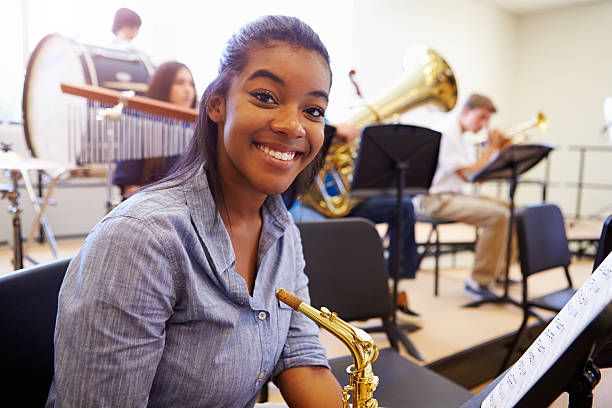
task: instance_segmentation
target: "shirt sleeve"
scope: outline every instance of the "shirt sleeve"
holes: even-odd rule
[[[454,135],[451,131],[443,134],[441,139],[438,166],[440,170],[443,174],[451,174],[462,168],[470,166],[472,163],[467,152],[460,136]]]
[[[290,368],[304,366],[323,366],[329,368],[326,352],[324,348],[321,344],[318,337],[319,329],[317,324],[312,320],[299,312],[292,310],[292,316],[288,335],[282,352],[279,360],[274,368],[273,377],[274,378],[283,371]],[[308,279],[304,271],[305,263],[299,233],[296,226],[292,222],[291,229],[296,251],[296,262],[297,280],[294,290],[294,294],[308,304],[310,303],[310,298],[308,290]]]
[[[146,407],[151,386],[165,343],[165,324],[172,312],[176,299],[176,285],[172,276],[172,260],[157,235],[140,220],[128,217],[109,217],[96,226],[70,265],[60,291],[55,338],[55,374],[50,399],[55,396],[55,406]]]

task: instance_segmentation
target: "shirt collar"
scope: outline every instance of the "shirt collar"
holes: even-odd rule
[[[197,233],[206,247],[214,264],[218,271],[226,271],[235,261],[235,255],[233,251],[229,235],[218,211],[211,192],[204,166],[203,164],[192,176],[187,178],[184,188],[186,202]],[[262,208],[263,225],[258,254],[258,266],[269,249],[278,238],[283,235],[290,222],[289,214],[280,195],[274,195],[266,198]]]

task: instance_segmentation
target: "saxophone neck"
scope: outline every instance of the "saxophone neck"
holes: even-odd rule
[[[308,317],[313,320],[332,334],[346,345],[352,355],[355,365],[355,371],[361,372],[367,368],[378,356],[378,348],[370,335],[362,329],[352,326],[337,316],[337,314],[324,307],[318,310],[302,301],[292,294],[280,288],[277,293],[277,298]]]

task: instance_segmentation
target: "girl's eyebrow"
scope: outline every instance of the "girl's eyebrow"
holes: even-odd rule
[[[270,71],[265,69],[261,69],[254,72],[247,80],[249,81],[259,77],[267,78],[283,86],[286,85],[285,81]],[[327,101],[329,100],[329,96],[327,92],[321,90],[309,92],[309,96],[310,95],[317,97],[322,97]]]
[[[268,78],[277,83],[284,86],[285,82],[279,77],[273,73],[265,69],[261,69],[256,71],[247,79],[250,80],[260,77]]]

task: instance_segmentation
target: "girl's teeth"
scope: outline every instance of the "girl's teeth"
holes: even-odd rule
[[[259,149],[266,153],[267,154],[279,160],[288,161],[288,160],[292,160],[295,156],[295,152],[281,152],[275,151],[263,145],[258,145]]]

